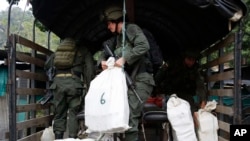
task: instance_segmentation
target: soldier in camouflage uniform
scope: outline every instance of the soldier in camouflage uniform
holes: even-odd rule
[[[142,100],[144,102],[147,100],[151,93],[155,84],[152,74],[152,69],[149,61],[146,55],[149,49],[149,44],[144,34],[140,27],[135,24],[127,23],[126,25],[123,20],[123,16],[122,9],[117,6],[111,6],[104,11],[104,22],[106,22],[108,28],[115,36],[113,41],[113,45],[109,44],[109,46],[114,52],[116,56],[119,56],[115,63],[115,66],[122,67],[124,66],[125,70],[130,76],[134,69],[137,65],[141,65],[140,66],[134,78],[135,89],[139,96]],[[131,89],[128,89],[128,98],[130,110],[129,123],[130,129],[125,132],[125,141],[138,141],[138,132],[139,118],[140,118],[143,106],[143,103],[141,103]],[[125,46],[123,49],[122,42],[122,28],[123,24],[125,24],[126,32]],[[102,69],[107,69],[105,61],[101,61]],[[129,41],[133,41],[132,43]]]
[[[56,69],[56,73],[50,88],[53,94],[53,103],[55,108],[54,111],[54,121],[53,128],[55,135],[55,139],[62,139],[67,125],[68,129],[70,138],[76,138],[78,133],[79,125],[76,116],[79,111],[82,107],[81,104],[88,87],[89,87],[90,83],[94,76],[94,70],[93,59],[91,54],[85,46],[77,46],[75,40],[66,37],[58,47],[51,61],[46,61],[48,62],[47,66],[53,64]],[[67,115],[68,117],[68,127],[67,124]]]
[[[197,57],[198,57],[197,53],[191,50],[187,50],[180,58],[173,61],[169,61],[168,64],[166,64],[162,66],[154,77],[156,84],[157,89],[159,89],[164,93],[167,95],[170,95],[175,93],[179,97],[186,100],[190,103],[191,108],[191,112],[193,113],[199,109],[197,108],[204,108],[207,97],[206,96],[206,90],[204,82],[204,79],[199,69],[199,65],[197,61]],[[196,96],[194,95],[198,96],[198,106],[194,101],[193,95],[194,96]]]

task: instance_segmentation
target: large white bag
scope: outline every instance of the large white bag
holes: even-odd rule
[[[218,141],[218,136],[217,132],[219,128],[218,123],[217,117],[210,112],[215,109],[217,104],[218,103],[214,100],[212,101],[208,101],[204,109],[199,109],[197,113],[196,111],[196,117],[198,124],[198,132],[197,130],[199,141]]]
[[[170,123],[172,128],[173,140],[176,141],[197,141],[196,133],[195,132],[194,127],[194,123],[190,108],[190,104],[186,101],[176,96],[176,94],[172,94],[174,95],[171,95],[167,103],[167,113],[168,119]]]
[[[93,132],[111,133],[118,132],[122,132],[126,131],[129,127],[128,123],[129,121],[129,109],[127,93],[127,87],[125,75],[123,69],[118,67],[114,67],[114,63],[115,61],[113,57],[110,57],[107,61],[108,68],[100,73],[96,78],[91,81],[90,87],[85,98],[85,123],[89,130]]]
[[[55,139],[55,137],[52,126],[45,128],[42,135],[40,139],[42,141],[54,141]]]

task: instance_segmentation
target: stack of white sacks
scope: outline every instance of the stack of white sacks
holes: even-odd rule
[[[217,102],[215,100],[211,101],[208,101],[204,109],[200,109],[195,113],[195,117],[198,127],[196,132],[194,126],[194,121],[190,110],[190,106],[188,102],[180,98],[175,94],[174,94],[172,95],[171,95],[167,103],[167,109],[168,119],[171,124],[173,139],[173,141],[218,141],[218,135],[217,133],[219,128],[218,123],[217,117],[211,112],[215,109],[216,109]]]

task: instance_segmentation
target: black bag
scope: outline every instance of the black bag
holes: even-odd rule
[[[153,65],[153,67],[159,68],[162,64],[163,62],[163,58],[161,50],[155,39],[152,34],[152,33],[145,29],[143,29],[143,32],[146,37],[148,41],[150,46],[149,53],[149,57]]]
[[[147,71],[152,73],[154,74],[158,71],[159,67],[163,64],[164,61],[161,50],[154,37],[151,32],[146,29],[142,29],[143,32],[147,39],[149,43],[150,48],[147,54],[147,56],[150,62],[150,66],[148,63],[149,66],[147,66]],[[126,33],[126,36],[128,39],[127,35]],[[132,42],[131,40],[130,42]]]

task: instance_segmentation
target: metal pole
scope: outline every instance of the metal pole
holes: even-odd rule
[[[7,45],[8,47],[8,42],[9,42],[8,38],[10,33],[10,22],[11,10],[13,3],[14,5],[15,0],[11,0],[10,5],[8,11],[8,19],[7,23],[8,21],[7,26]]]
[[[47,38],[47,44],[49,51],[50,49],[50,45],[51,35],[51,31],[48,31]]]
[[[234,120],[234,124],[241,124],[242,122],[242,104],[241,99],[242,101],[241,90],[241,58],[242,40],[242,32],[243,24],[241,19],[238,32],[236,33],[235,40],[235,44],[234,57],[235,55],[234,64],[234,76],[235,74],[234,81]]]
[[[33,22],[33,41],[35,44],[36,40],[36,35],[35,24],[37,19],[36,18]],[[29,112],[28,113],[28,119],[32,119],[35,118],[36,112],[37,111],[31,111]],[[36,86],[35,82],[36,83],[37,82],[33,79],[30,79],[30,85],[26,88],[35,88]],[[28,98],[28,102],[31,103],[35,103],[35,96],[33,95],[31,95],[26,98]],[[31,65],[31,69],[30,71],[34,73],[36,72],[36,67],[32,62]],[[36,50],[32,49],[31,52],[31,56],[35,58],[37,55],[37,54]],[[31,134],[36,132],[36,129],[33,127],[31,128],[30,129]]]
[[[17,123],[16,116],[16,106],[17,108],[16,101],[16,36],[13,36],[12,41],[12,49],[11,53],[12,59],[10,61],[11,65],[10,63],[12,69],[10,70],[11,72],[10,76],[11,78],[11,84],[10,101],[10,113],[11,111],[10,118],[10,141],[16,141],[17,139],[17,134],[16,121]]]
[[[8,84],[7,88],[9,99],[9,132],[10,136],[9,137],[9,141],[15,141],[17,140],[16,131],[16,90],[15,92],[16,85],[16,81],[15,74],[16,74],[15,67],[16,69],[15,62],[15,56],[16,50],[15,41],[15,37],[12,38],[12,43],[11,45],[10,36],[10,21],[12,5],[14,4],[15,0],[11,0],[10,5],[8,10],[8,14],[7,33],[7,40],[5,49],[6,49],[8,56],[7,62],[8,66]]]

